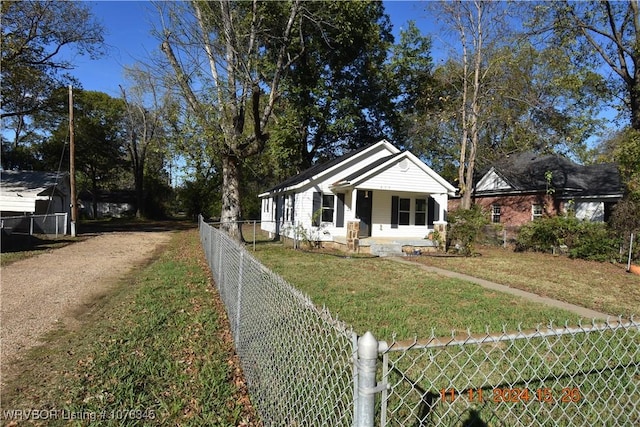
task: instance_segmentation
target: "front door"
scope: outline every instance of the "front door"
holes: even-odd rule
[[[356,213],[356,218],[360,219],[359,238],[371,237],[372,202],[372,190],[357,190]]]

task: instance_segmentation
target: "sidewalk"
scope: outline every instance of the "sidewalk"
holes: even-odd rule
[[[576,314],[586,319],[604,319],[617,317],[572,304],[539,295],[489,281],[464,274],[443,269],[436,267],[428,266],[399,257],[388,257],[387,259],[401,263],[418,267],[430,272],[442,275],[447,277],[454,278],[474,283],[486,288],[506,293],[524,298],[534,302],[545,304],[549,306],[566,310]]]

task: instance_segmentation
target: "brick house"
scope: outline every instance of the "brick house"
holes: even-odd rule
[[[579,165],[560,155],[540,155],[529,151],[508,156],[492,165],[488,170],[482,171],[474,187],[472,199],[489,213],[492,223],[501,224],[506,227],[519,227],[539,217],[552,216],[573,211],[577,218],[590,221],[606,221],[610,216],[612,207],[622,198],[624,192],[617,165],[609,163],[586,165]],[[459,199],[450,199],[449,210],[454,210],[459,204]]]

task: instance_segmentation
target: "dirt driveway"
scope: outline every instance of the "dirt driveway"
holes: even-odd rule
[[[80,242],[11,264],[2,268],[0,280],[0,332],[1,344],[0,359],[1,385],[12,375],[12,361],[29,349],[41,343],[40,339],[44,333],[60,326],[73,327],[78,323],[77,316],[90,309],[100,297],[105,295],[114,284],[134,267],[149,259],[158,248],[170,240],[170,232],[125,232],[101,234]]]

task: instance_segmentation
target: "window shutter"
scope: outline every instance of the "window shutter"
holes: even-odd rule
[[[343,193],[338,193],[337,196],[337,210],[336,227],[344,227],[344,208],[345,194]]]
[[[398,228],[398,218],[399,200],[399,196],[392,196],[392,205],[391,210],[392,208],[391,217],[391,228]]]
[[[436,206],[435,199],[434,199],[430,196],[428,198],[427,217],[428,227],[432,227],[434,224],[436,212],[435,204]]]
[[[312,225],[316,227],[320,225],[321,215],[320,211],[322,207],[322,193],[318,192],[314,192],[313,195],[312,218]]]
[[[291,222],[294,222],[295,220],[295,194],[293,194],[289,197],[291,197]]]

